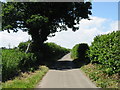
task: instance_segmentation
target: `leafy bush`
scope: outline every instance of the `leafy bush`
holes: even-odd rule
[[[87,51],[89,48],[89,47],[86,43],[82,43],[80,44],[76,44],[71,51],[71,58],[76,59],[82,60],[86,60],[87,58]]]
[[[23,54],[22,58],[19,64],[20,69],[23,71],[24,71],[32,67],[37,66],[37,58],[35,54],[33,53],[26,53],[28,54],[24,53]]]
[[[30,40],[26,42],[21,42],[18,46],[18,47],[20,51],[24,51],[25,52],[28,46],[28,45],[31,41]]]
[[[44,43],[43,48],[42,52],[43,50],[44,59],[45,59],[49,61],[53,60],[54,61],[60,58],[64,55],[68,53],[69,53],[70,50],[60,46],[54,43]]]
[[[65,48],[61,47],[60,46],[53,43],[45,43],[43,46],[43,50],[40,50],[43,52],[26,53],[24,52],[26,49],[27,44],[25,44],[29,42],[24,42],[23,44],[23,42],[19,44],[19,50],[17,49],[8,49],[2,50],[2,67],[3,65],[2,70],[2,80],[5,81],[14,77],[14,76],[19,74],[19,72],[23,72],[27,70],[27,71],[32,69],[32,68],[37,66],[37,65],[41,64],[42,61],[51,61],[49,62],[57,60],[59,58],[69,52],[69,50]],[[42,59],[44,60],[41,60]]]
[[[2,80],[5,81],[13,77],[19,73],[20,72],[33,66],[33,64],[34,66],[36,62],[36,58],[33,53],[27,53],[27,54],[23,52],[21,52],[17,50],[9,49],[10,50],[5,49],[7,50],[2,50],[2,77],[3,75]]]
[[[18,74],[18,73],[20,69],[18,66],[19,66],[20,59],[21,57],[21,53],[13,50],[2,50],[2,77],[3,75],[2,79],[3,81],[13,76],[13,75]]]
[[[77,44],[72,48],[71,53],[71,58],[76,59],[80,58],[79,57],[79,48],[80,44]]]
[[[104,68],[104,72],[110,75],[116,73],[120,72],[120,67],[119,69],[120,65],[120,55],[119,57],[120,51],[120,31],[113,31],[113,32],[108,34],[96,36],[94,39],[94,42],[93,40],[91,47],[90,45],[90,50],[89,55],[92,61],[92,63],[97,63],[102,64]]]

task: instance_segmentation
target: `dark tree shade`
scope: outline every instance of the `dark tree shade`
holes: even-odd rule
[[[7,3],[3,3],[2,6],[2,30],[8,30],[9,33],[9,30],[14,30],[12,31],[16,32],[20,29],[22,29],[24,31],[28,31],[28,32],[32,37],[33,42],[41,44],[45,41],[47,40],[47,38],[49,35],[54,36],[56,31],[57,32],[64,30],[67,30],[67,26],[68,28],[72,28],[73,31],[75,31],[79,28],[74,26],[77,24],[78,24],[81,19],[88,19],[89,21],[89,15],[91,15],[91,11],[89,10],[92,8],[90,2],[58,2],[60,3],[56,2],[9,2]]]

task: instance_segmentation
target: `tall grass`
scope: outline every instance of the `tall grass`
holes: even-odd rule
[[[11,88],[18,88],[16,90],[19,88],[31,88],[35,88],[37,83],[39,82],[46,73],[48,70],[48,68],[44,66],[40,66],[39,69],[38,68],[35,72],[23,73],[21,76],[17,77],[13,80],[6,81],[5,83],[2,83],[2,89],[4,90],[5,89],[6,90],[6,87],[8,89],[9,88],[13,89]],[[22,90],[24,89],[20,89]]]

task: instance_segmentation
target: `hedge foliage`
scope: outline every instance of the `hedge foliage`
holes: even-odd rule
[[[78,59],[79,57],[79,52],[78,52],[80,44],[77,44],[72,48],[71,53],[71,58],[74,59]]]
[[[104,68],[104,72],[110,75],[116,73],[120,72],[120,55],[119,57],[120,53],[120,31],[113,31],[113,32],[108,34],[96,36],[94,39],[94,42],[93,40],[91,47],[90,45],[90,50],[89,55],[92,63],[97,63],[102,64]]]
[[[70,49],[65,49],[67,48],[61,47],[61,46],[51,42],[46,42],[48,43],[44,43],[42,46],[41,50],[38,52],[34,52],[37,57],[37,59],[40,59],[38,60],[43,59],[44,59],[45,62],[45,60],[50,61],[54,61],[59,58],[60,58],[64,55],[70,52]],[[30,44],[31,43],[31,44],[29,48],[29,52],[32,52],[32,48],[31,48],[33,45],[31,42],[31,41],[26,41],[28,42],[21,42],[18,46],[20,51],[21,51],[25,52],[28,46],[28,44]]]
[[[2,50],[2,77],[3,75],[2,80],[5,81],[9,79],[10,79],[16,75],[20,73],[18,72],[22,72],[20,71],[26,70],[30,68],[35,65],[36,61],[36,58],[33,53],[27,53],[21,52],[17,50],[11,49],[5,49],[7,50]]]
[[[85,43],[80,43],[82,44],[76,44],[71,51],[71,58],[75,59],[84,60],[87,58],[87,50],[89,50],[89,46]]]
[[[44,46],[42,52],[38,52],[30,53],[32,52],[26,53],[25,54],[26,47],[27,49],[28,42],[23,42],[18,45],[19,47],[19,49],[3,49],[2,52],[2,74],[3,78],[2,76],[2,81],[5,81],[12,78],[17,75],[21,72],[22,72],[26,71],[31,70],[33,71],[36,67],[36,66],[41,64],[41,62],[46,60],[47,61],[51,61],[51,62],[56,60],[62,56],[69,52],[69,50],[65,48],[61,47],[60,46],[53,43],[46,43],[42,46]],[[41,60],[42,59],[44,60]]]
[[[66,54],[69,53],[70,50],[60,46],[54,43],[50,42],[48,43],[44,43],[43,47],[44,45],[43,49],[43,53],[44,57],[48,62],[49,60],[52,61],[50,60],[54,61],[60,58]]]
[[[28,46],[28,44],[32,41],[28,40],[30,41],[24,42],[19,43],[18,47],[20,51],[24,51],[25,52]]]

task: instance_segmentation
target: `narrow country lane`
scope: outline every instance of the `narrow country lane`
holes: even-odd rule
[[[58,60],[58,61],[53,68],[54,69],[50,69],[47,74],[46,74],[42,80],[38,85],[37,88],[97,88],[90,80],[89,78],[85,76],[85,75],[79,68],[75,68],[71,58],[70,59],[70,54],[65,55],[62,59]]]

